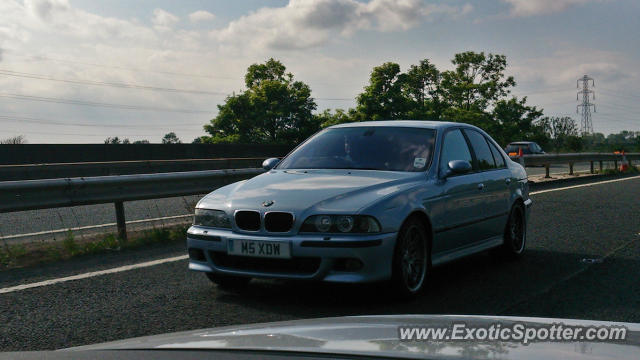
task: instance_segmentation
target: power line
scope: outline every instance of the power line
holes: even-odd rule
[[[630,98],[640,98],[640,95],[624,93],[617,93],[619,92],[609,90],[605,91],[600,90],[600,92],[605,93],[607,93],[613,96],[616,96]]]
[[[87,62],[76,61],[72,60],[58,59],[42,56],[29,57],[29,58],[36,61],[49,61],[83,65],[117,69],[122,70],[134,72],[146,72],[177,76],[192,77],[215,79],[237,80],[237,77],[217,76],[219,75],[199,74],[175,72],[153,70],[141,68],[118,66]]]
[[[353,101],[356,99],[354,98],[312,98],[315,100],[332,101]]]
[[[638,111],[634,110],[627,109],[623,107],[618,107],[610,106],[607,104],[600,104],[599,106],[601,107],[608,108],[615,111],[620,111],[625,112],[631,115],[638,115]]]
[[[58,98],[43,97],[19,94],[5,93],[0,93],[0,97],[9,98],[19,100],[44,102],[75,105],[112,108],[128,110],[147,111],[167,112],[184,113],[190,113],[194,114],[203,113],[209,114],[213,112],[209,110],[193,110],[189,109],[167,108],[151,107],[134,105],[94,102],[82,100]]]
[[[22,131],[10,130],[15,133],[26,134],[49,135],[75,136],[92,137],[100,137],[104,139],[105,135],[94,134],[78,133],[68,133],[52,132],[30,131]],[[147,137],[158,136],[158,134],[149,134],[145,135],[141,134],[130,134],[126,136],[134,136]],[[105,136],[109,137],[108,135]]]
[[[199,90],[182,89],[159,87],[145,85],[125,83],[117,83],[98,81],[79,79],[67,79],[57,78],[39,74],[13,71],[4,69],[0,69],[0,75],[34,79],[60,82],[78,84],[98,86],[107,86],[112,87],[134,89],[180,93],[184,93],[206,95],[220,95],[225,96],[228,93]]]
[[[20,116],[16,116],[0,115],[0,121],[18,122],[25,123],[29,123],[49,125],[71,126],[76,127],[87,127],[116,128],[140,128],[147,129],[151,126],[157,127],[160,126],[165,126],[173,128],[186,128],[191,129],[197,126],[202,128],[203,123],[193,124],[169,124],[155,123],[147,125],[112,124],[114,123],[106,124],[93,124],[73,122],[66,122],[55,120],[50,120],[41,118],[37,118]]]

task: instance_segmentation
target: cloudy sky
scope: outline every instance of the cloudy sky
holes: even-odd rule
[[[450,60],[456,52],[471,50],[505,54],[518,84],[514,93],[545,109],[545,114],[576,116],[576,79],[586,73],[595,78],[597,111],[593,119],[594,130],[605,133],[640,129],[640,39],[640,2],[636,0],[489,0],[474,1],[398,0],[178,0],[23,0],[1,0],[0,11],[0,138],[24,134],[30,143],[81,143],[100,142],[109,135],[159,142],[163,134],[173,130],[186,143],[203,134],[202,125],[216,115],[216,107],[230,92],[243,90],[243,76],[248,65],[273,57],[282,61],[297,78],[309,84],[321,110],[327,108],[348,108],[366,83],[372,67],[387,61],[399,62],[403,69],[427,57],[442,69],[450,68]]]

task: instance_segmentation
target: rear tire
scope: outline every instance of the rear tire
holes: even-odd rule
[[[224,290],[238,290],[246,288],[251,279],[250,277],[242,277],[236,276],[224,275],[213,273],[205,273],[208,279],[219,287]]]
[[[430,256],[428,242],[428,232],[422,221],[416,217],[413,217],[408,219],[399,231],[394,252],[391,284],[395,294],[402,298],[410,298],[418,294],[423,290],[430,267]]]
[[[525,250],[526,244],[526,220],[524,206],[518,202],[512,208],[504,232],[504,241],[501,247],[497,249],[501,256],[508,259],[516,259],[522,256]]]

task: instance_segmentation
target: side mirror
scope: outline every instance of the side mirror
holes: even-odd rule
[[[444,178],[446,178],[450,176],[455,175],[467,173],[472,169],[471,165],[468,161],[460,160],[453,160],[448,162],[448,169],[446,173],[445,174]]]
[[[265,160],[264,160],[262,164],[263,169],[264,169],[267,171],[271,170],[273,168],[279,163],[280,159],[276,158],[270,158]]]

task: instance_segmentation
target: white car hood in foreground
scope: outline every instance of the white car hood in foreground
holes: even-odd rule
[[[470,316],[394,315],[390,316],[365,316],[315,319],[226,327],[146,337],[67,349],[66,351],[132,349],[192,349],[257,350],[389,357],[394,358],[469,359],[569,359],[632,358],[640,352],[640,324],[602,322],[560,319],[482,316]],[[516,322],[537,325],[557,323],[574,326],[595,325],[622,325],[628,327],[627,340],[609,343],[601,342],[541,342],[524,345],[517,342],[485,341],[399,341],[398,326],[450,326],[454,323],[464,322],[468,326],[487,326],[499,322],[503,327]]]

